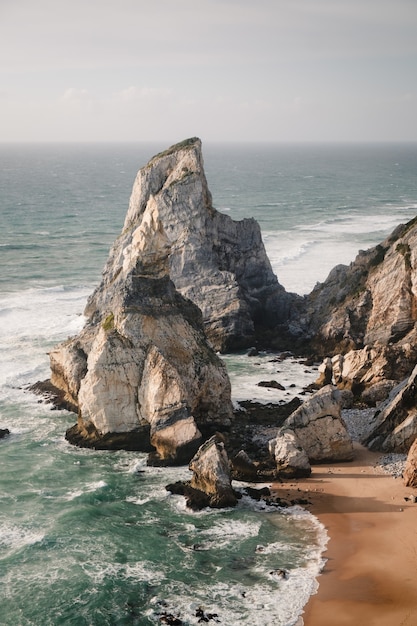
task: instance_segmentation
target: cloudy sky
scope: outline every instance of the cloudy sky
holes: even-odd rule
[[[417,141],[417,0],[0,0],[0,141],[174,141],[197,134],[205,141]]]

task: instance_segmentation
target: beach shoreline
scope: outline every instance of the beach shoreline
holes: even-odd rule
[[[371,452],[355,442],[355,459],[351,462],[326,464],[314,466],[311,477],[274,485],[282,498],[305,498],[311,503],[304,506],[326,527],[329,539],[323,558],[327,561],[318,580],[318,591],[310,598],[302,616],[305,626],[389,626],[415,626],[417,622],[417,504],[404,498],[417,495],[416,491],[404,486],[401,479],[385,473],[377,464],[380,454]]]

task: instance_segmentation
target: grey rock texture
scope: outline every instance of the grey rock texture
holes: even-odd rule
[[[215,435],[200,447],[198,451],[189,464],[189,469],[194,473],[190,483],[192,488],[201,491],[209,496],[209,506],[219,508],[233,506],[237,505],[237,499],[231,485],[231,478],[228,457],[224,447],[224,443]]]
[[[407,344],[397,348],[391,345],[386,346],[378,344],[374,346],[366,346],[362,349],[350,350],[345,354],[337,354],[331,359],[327,356],[319,367],[319,372],[325,371],[325,377],[322,373],[315,385],[333,383],[343,390],[351,390],[356,396],[360,396],[367,403],[371,400],[372,394],[368,390],[372,388],[379,391],[380,401],[386,398],[390,390],[398,383],[400,379],[392,380],[389,376],[396,375],[404,375],[404,367],[395,367],[402,355],[407,361],[406,370],[411,366],[411,346]]]
[[[204,438],[217,430],[230,426],[232,415],[229,379],[224,365],[209,344],[204,333],[201,313],[197,306],[177,292],[169,276],[169,261],[171,245],[160,220],[156,203],[149,201],[126,244],[117,255],[117,264],[112,252],[109,263],[115,269],[111,279],[107,271],[100,289],[94,295],[95,305],[84,329],[78,336],[56,347],[50,354],[52,384],[65,391],[79,409],[78,423],[66,433],[72,443],[97,447],[120,447],[149,450],[151,444],[156,450],[151,461],[167,464],[188,462]]]
[[[113,247],[103,274],[102,282],[89,300],[85,314],[92,320],[100,319],[102,312],[110,308],[109,301],[124,279],[121,269],[134,249],[135,234],[146,210],[152,206],[156,207],[164,232],[171,243],[170,276],[179,292],[194,302],[202,311],[206,333],[214,348],[221,351],[251,346],[258,331],[276,329],[284,334],[288,331],[288,324],[302,298],[286,292],[274,275],[262,241],[259,225],[253,218],[236,221],[214,209],[204,172],[201,142],[198,138],[192,138],[174,146],[156,156],[138,172],[133,188],[123,230]]]
[[[278,475],[286,478],[307,477],[311,475],[311,467],[307,453],[301,445],[294,431],[289,429],[282,428],[278,433],[277,437],[269,442],[269,447],[271,454],[275,457]]]
[[[327,462],[347,461],[353,459],[353,445],[344,421],[341,415],[342,399],[340,391],[335,387],[328,385],[315,393],[288,417],[282,426],[282,430],[291,430],[296,434],[299,444],[305,451],[311,464]]]
[[[359,390],[384,379],[399,381],[410,374],[417,360],[417,217],[406,224],[398,226],[390,236],[379,245],[367,251],[360,251],[354,262],[347,266],[337,265],[324,283],[318,285],[306,298],[305,324],[304,328],[314,347],[321,353],[344,354],[344,371],[349,365],[348,382]],[[344,372],[341,380],[346,378]]]
[[[417,435],[417,365],[406,382],[406,383],[393,390],[393,394],[391,398],[381,410],[377,411],[371,425],[370,431],[365,438],[364,442],[370,449],[378,451],[404,453],[408,452]]]
[[[361,395],[361,401],[370,406],[375,407],[388,399],[389,396],[392,391],[397,385],[396,381],[390,380],[383,380],[375,383],[366,389]]]

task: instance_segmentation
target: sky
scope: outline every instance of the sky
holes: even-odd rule
[[[205,141],[329,142],[360,141],[417,141],[417,0],[0,0],[0,142],[76,141],[161,141],[174,142],[197,135]]]

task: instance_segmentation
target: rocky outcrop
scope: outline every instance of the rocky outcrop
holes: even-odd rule
[[[366,437],[364,443],[372,450],[388,452],[408,452],[417,435],[417,365],[406,382],[393,390],[391,399],[387,402],[385,406],[376,412],[369,434]]]
[[[359,391],[384,378],[399,381],[410,374],[417,359],[417,252],[417,218],[406,224],[398,226],[384,242],[367,251],[360,251],[354,262],[347,266],[338,266],[334,268],[325,282],[316,286],[306,299],[305,326],[306,333],[311,339],[312,346],[321,354],[344,354],[344,370],[349,369],[349,377],[341,376],[347,385],[358,386]]]
[[[258,479],[258,468],[257,464],[252,461],[249,456],[244,450],[240,450],[231,460],[231,466],[233,474],[233,479],[238,480],[252,482],[256,482]]]
[[[323,284],[317,286],[306,299],[305,325],[306,333],[311,339],[311,346],[327,356],[320,368],[320,375],[316,385],[325,384],[330,380],[341,389],[348,389],[369,405],[378,407],[370,432],[364,441],[372,450],[407,452],[417,434],[417,415],[414,368],[417,361],[417,217],[406,224],[398,226],[390,236],[379,245],[365,252],[361,251],[350,266],[336,266]],[[408,382],[396,389],[403,379]]]
[[[403,480],[405,485],[413,488],[417,488],[417,437],[411,446],[409,451],[407,457],[406,463],[403,475]]]
[[[344,390],[351,390],[356,396],[360,396],[363,401],[370,404],[374,401],[371,396],[375,395],[375,401],[382,401],[387,397],[391,389],[401,380],[390,378],[404,372],[404,367],[400,365],[401,358],[408,355],[409,359],[406,369],[411,366],[411,353],[410,348],[408,344],[399,348],[390,345],[388,346],[377,345],[373,347],[367,346],[361,349],[351,350],[344,354],[337,354],[331,358],[327,357],[319,367],[320,375],[316,382],[317,386],[331,383]],[[374,394],[366,391],[374,387]]]
[[[126,245],[121,248],[116,244],[109,261],[113,274],[106,273],[101,286],[87,308],[90,313],[86,326],[78,336],[56,347],[50,354],[51,382],[66,393],[67,397],[79,408],[78,423],[66,434],[72,443],[97,447],[119,447],[148,450],[151,444],[155,450],[152,463],[187,463],[204,439],[216,430],[230,427],[232,413],[229,379],[224,365],[210,346],[204,333],[201,313],[197,306],[177,292],[169,276],[169,261],[171,245],[159,216],[157,203],[150,198],[138,221],[131,228],[128,242],[121,236]]]
[[[138,227],[142,222],[144,212],[152,206],[156,209],[164,231],[172,245],[170,259],[170,275],[178,291],[198,305],[202,312],[206,333],[214,348],[221,351],[250,346],[256,336],[274,328],[276,334],[287,335],[290,317],[296,313],[294,307],[303,300],[294,294],[288,294],[274,275],[262,241],[259,225],[252,219],[236,221],[214,209],[204,172],[200,139],[192,138],[174,146],[155,157],[137,173],[122,233],[115,243],[104,271],[102,282],[89,300],[85,314],[92,320],[101,320],[102,312],[110,309],[109,303],[113,292],[119,290],[124,277],[120,270],[136,249],[135,239]]]
[[[192,479],[188,481],[180,481],[167,485],[166,489],[174,494],[184,496],[188,507],[194,510],[200,510],[207,507],[215,508],[234,507],[237,503],[238,498],[232,487],[228,457],[222,439],[218,435],[214,435],[201,446],[189,464],[189,468],[193,473]]]
[[[342,397],[340,391],[335,387],[328,385],[315,393],[307,400],[286,419],[282,427],[283,431],[289,430],[294,432],[300,445],[305,451],[311,464],[318,463],[344,461],[353,460],[353,445],[341,415]]]
[[[384,401],[386,401],[390,394],[397,385],[397,382],[392,380],[384,380],[373,384],[364,391],[361,395],[361,401],[371,407],[375,407],[380,404]]]
[[[307,453],[301,445],[294,431],[292,430],[283,428],[279,432],[276,438],[269,441],[269,449],[271,454],[275,459],[277,468],[278,476],[285,478],[291,478],[308,477],[311,473],[311,467]]]
[[[228,456],[225,450],[224,444],[215,434],[200,447],[198,451],[189,464],[189,469],[193,472],[193,476],[191,480],[191,487],[200,491],[208,495],[210,499],[210,506],[217,508],[232,506],[237,505],[237,499],[234,491],[231,485],[231,479]]]

